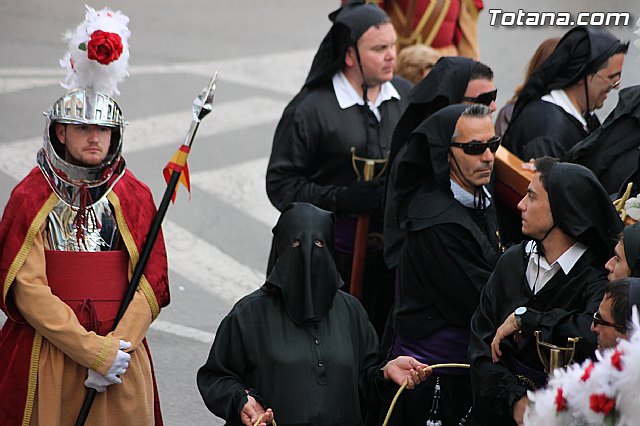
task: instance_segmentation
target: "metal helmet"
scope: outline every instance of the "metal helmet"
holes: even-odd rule
[[[44,113],[46,117],[43,146],[42,150],[38,153],[38,164],[54,189],[67,204],[74,206],[72,196],[73,191],[71,187],[85,186],[91,188],[105,187],[100,193],[106,193],[115,183],[112,178],[121,176],[125,168],[124,160],[121,155],[125,121],[121,110],[115,101],[109,96],[101,92],[90,89],[76,89],[67,93],[57,100],[48,111]],[[85,167],[72,164],[65,160],[65,147],[56,136],[55,127],[56,123],[73,124],[88,124],[112,127],[112,133],[109,151],[104,161],[99,165],[91,167]]]

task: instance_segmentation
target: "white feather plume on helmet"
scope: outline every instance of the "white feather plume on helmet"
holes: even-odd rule
[[[111,96],[121,94],[116,87],[129,75],[128,70],[129,51],[128,40],[130,32],[127,26],[130,19],[119,11],[115,12],[107,8],[97,11],[87,5],[85,19],[73,32],[67,31],[64,38],[68,41],[68,52],[60,61],[62,68],[67,70],[67,74],[62,86],[68,89],[82,88],[95,90]]]

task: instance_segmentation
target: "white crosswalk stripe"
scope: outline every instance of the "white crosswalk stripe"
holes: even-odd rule
[[[197,341],[211,345],[215,338],[215,333],[205,332],[195,328],[173,323],[171,322],[160,320],[155,320],[151,325],[152,329]]]
[[[216,104],[211,114],[215,119],[203,120],[198,131],[199,138],[215,135],[270,123],[278,120],[285,106],[284,102],[262,97],[251,97],[235,101]],[[172,145],[178,146],[184,139],[186,132],[185,127],[191,120],[190,111],[181,111],[176,113],[160,114],[145,118],[131,121],[125,130],[124,154],[134,153],[161,146]],[[42,147],[42,137],[34,137],[0,144],[0,169],[17,180],[25,176],[34,165],[37,151]]]
[[[235,302],[243,296],[257,289],[264,281],[264,274],[242,264],[213,245],[201,239],[185,228],[166,220],[163,224],[163,232],[166,242],[169,265],[171,269],[185,277],[206,291],[221,298],[231,304]]]
[[[201,189],[232,204],[252,217],[270,227],[274,226],[280,213],[272,205],[268,199],[265,189],[265,176],[268,158],[264,157],[254,160],[222,168],[197,172],[192,174],[192,183]]]

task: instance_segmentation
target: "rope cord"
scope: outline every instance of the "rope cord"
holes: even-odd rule
[[[387,426],[388,422],[390,418],[396,403],[404,389],[405,389],[409,381],[405,381],[401,387],[399,388],[390,405],[389,409],[385,418],[382,426]],[[441,364],[435,364],[424,369],[425,373],[429,368],[433,369],[442,368],[470,368],[470,364],[452,363],[445,363]]]

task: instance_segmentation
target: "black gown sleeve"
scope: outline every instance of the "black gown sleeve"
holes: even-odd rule
[[[445,324],[467,329],[472,314],[477,306],[481,290],[489,278],[494,267],[482,255],[481,248],[468,230],[457,224],[448,223],[435,226],[420,231],[408,233],[405,243],[402,262],[403,274],[399,301],[398,320],[401,334],[409,336],[406,332],[406,327],[413,329],[422,325],[423,331],[413,330],[419,335],[424,335]],[[424,308],[433,307],[429,315],[431,321],[417,321],[415,317],[423,318]],[[401,314],[403,310],[407,315]]]
[[[248,400],[246,395],[251,395],[260,403],[264,405],[263,400],[256,390],[247,387],[243,382],[242,377],[246,367],[245,351],[242,344],[241,332],[236,318],[231,312],[221,323],[216,333],[215,339],[206,362],[197,372],[197,385],[206,406],[215,415],[226,420],[229,425],[241,425],[239,414]]]
[[[468,354],[471,366],[471,377],[474,402],[474,416],[484,424],[496,424],[505,425],[516,424],[513,420],[513,404],[525,395],[527,390],[510,371],[502,359],[497,363],[493,363],[491,355],[491,343],[497,329],[504,320],[503,315],[499,308],[502,303],[506,285],[502,281],[504,270],[511,268],[504,264],[506,253],[498,262],[495,272],[491,276],[481,295],[479,304],[471,320],[471,333],[469,350]]]
[[[556,342],[561,346],[565,346],[568,337],[581,337],[576,346],[575,359],[581,361],[592,356],[597,346],[597,335],[591,331],[592,315],[596,312],[603,297],[606,286],[606,281],[603,275],[602,279],[592,280],[585,285],[580,296],[583,302],[581,309],[568,309],[562,306],[553,308],[547,311],[541,311],[534,308],[528,308],[526,313],[522,317],[522,329],[525,334],[531,334],[536,330],[541,330],[543,340]]]
[[[266,188],[269,199],[276,208],[281,211],[291,202],[307,202],[330,211],[336,211],[336,191],[345,187],[328,184],[320,184],[314,181],[311,175],[317,149],[316,145],[322,141],[321,119],[305,109],[298,107],[286,113],[291,114],[285,122],[280,124],[274,139],[266,176]]]

